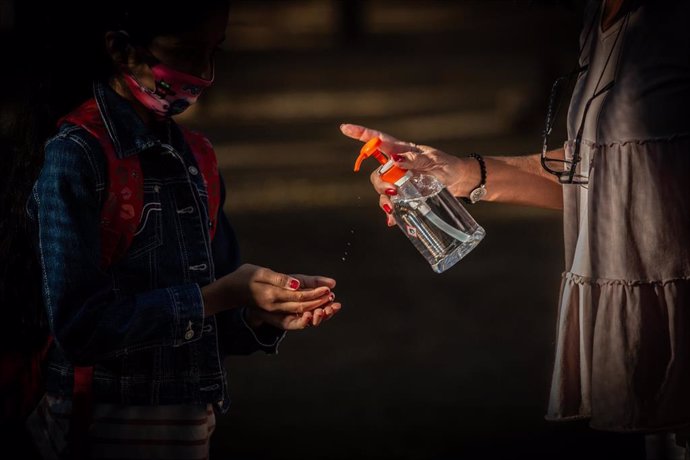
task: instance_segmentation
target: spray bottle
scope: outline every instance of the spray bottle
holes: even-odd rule
[[[432,175],[417,173],[399,167],[380,150],[382,142],[379,138],[373,138],[363,146],[354,166],[354,172],[359,171],[362,162],[371,156],[381,164],[378,173],[384,181],[394,184],[398,187],[398,194],[391,199],[394,205],[392,214],[398,226],[427,261],[435,272],[441,273],[450,268],[475,248],[484,237],[485,232],[446,187]]]

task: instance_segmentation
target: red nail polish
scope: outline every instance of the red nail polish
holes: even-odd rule
[[[403,162],[407,159],[405,157],[399,154],[396,154],[392,155],[393,160],[397,162]]]
[[[388,189],[386,189],[385,192],[386,195],[391,196],[397,195],[397,190],[390,188]]]
[[[300,284],[301,283],[297,280],[293,279],[294,280],[290,280],[289,285],[290,289],[291,289],[295,290],[299,288]]]
[[[335,298],[335,294],[331,293],[329,296],[329,300],[332,302]]]
[[[392,210],[391,206],[387,204],[384,204],[383,207],[384,211],[388,214],[391,214]]]

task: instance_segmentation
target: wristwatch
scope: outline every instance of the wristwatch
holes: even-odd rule
[[[487,177],[485,161],[481,155],[473,153],[468,156],[474,158],[479,162],[481,177],[480,182],[470,193],[468,198],[464,198],[465,202],[473,204],[481,200],[485,197],[487,193],[486,186],[486,177]]]

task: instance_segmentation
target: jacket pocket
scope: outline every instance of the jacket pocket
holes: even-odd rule
[[[140,221],[131,243],[128,253],[128,259],[136,258],[162,245],[163,244],[162,221],[161,185],[157,182],[149,182],[144,180],[144,198]]]

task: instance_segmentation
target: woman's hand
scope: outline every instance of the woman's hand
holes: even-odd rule
[[[467,195],[467,190],[460,190],[463,179],[463,170],[468,167],[463,159],[445,153],[432,147],[417,145],[413,143],[401,141],[385,133],[357,125],[343,124],[340,128],[342,133],[347,136],[365,142],[376,137],[382,139],[382,149],[385,153],[389,154],[399,167],[433,175],[448,187],[449,191],[457,196]],[[379,205],[387,214],[387,222],[389,226],[395,226],[395,221],[391,215],[393,209],[390,197],[395,196],[397,192],[395,185],[383,181],[376,170],[371,174],[370,179],[376,191],[380,194]]]
[[[253,328],[257,328],[266,323],[283,330],[296,330],[303,329],[311,325],[316,326],[320,325],[323,321],[331,319],[341,308],[341,304],[333,301],[335,300],[335,294],[331,292],[329,298],[329,302],[320,307],[314,309],[300,314],[294,314],[274,312],[267,312],[260,309],[250,308],[246,309],[246,317],[247,323]],[[335,280],[326,277],[302,275],[290,275],[294,278],[300,280],[300,285],[308,289],[312,289],[323,286],[327,286],[332,290],[335,286]]]
[[[323,277],[310,277],[302,275],[292,276],[275,272],[269,269],[249,264],[244,264],[235,271],[202,288],[205,316],[209,316],[231,308],[245,306],[270,313],[299,314],[310,312],[331,302],[331,288],[335,286],[335,280]]]

